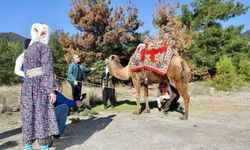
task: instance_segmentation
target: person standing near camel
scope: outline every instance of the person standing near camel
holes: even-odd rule
[[[56,96],[54,92],[56,88],[54,80],[54,72],[53,59],[52,52],[48,44],[49,43],[50,33],[49,28],[46,24],[34,23],[31,28],[31,40],[30,44],[28,48],[24,54],[24,70],[25,78],[24,82],[22,86],[20,104],[20,108],[22,116],[22,130],[24,146],[24,150],[32,150],[32,144],[37,138],[40,145],[40,150],[49,150],[49,143],[51,140],[51,136],[59,134],[59,131],[54,108],[53,104],[56,100]]]
[[[107,109],[108,108],[107,103],[108,100],[110,100],[110,104],[112,108],[114,108],[115,98],[115,83],[114,78],[109,72],[109,70],[107,66],[106,66],[102,75],[102,83],[103,87],[102,96],[104,104],[104,109]]]
[[[91,68],[85,67],[86,66],[80,64],[81,61],[79,56],[75,54],[74,56],[73,54],[73,62],[68,66],[67,79],[67,80],[70,84],[72,88],[72,94],[74,101],[77,101],[81,99],[82,81],[84,80],[85,74],[86,73],[90,73],[90,72],[95,70],[95,68]]]

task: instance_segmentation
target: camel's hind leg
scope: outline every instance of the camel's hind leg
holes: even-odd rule
[[[148,85],[144,84],[144,98],[146,107],[144,111],[144,112],[149,113],[150,113],[149,101],[148,100]]]
[[[185,120],[188,120],[189,112],[189,105],[190,97],[187,92],[188,86],[187,87],[188,83],[184,83],[180,81],[179,82],[175,82],[175,84],[176,88],[182,97],[183,97],[185,110],[184,116],[179,119]]]

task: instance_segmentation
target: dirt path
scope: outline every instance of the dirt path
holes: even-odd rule
[[[80,149],[87,150],[141,150],[164,149],[174,149],[178,150],[182,149],[193,150],[203,149],[207,150],[214,149],[225,149],[250,150],[250,93],[248,88],[236,94],[232,93],[214,93],[192,96],[190,107],[190,117],[188,121],[179,120],[181,114],[177,112],[171,112],[167,114],[160,112],[155,108],[148,114],[144,113],[138,116],[134,116],[131,112],[103,111],[94,117],[80,117],[80,121],[73,124],[68,120],[68,124],[64,133],[71,135],[67,138],[55,140],[52,149],[63,149],[76,150]],[[20,112],[9,115],[4,114],[0,116],[0,149],[22,149],[22,141],[20,123]],[[39,147],[36,143],[35,148],[38,149]],[[69,116],[71,118],[77,116]]]

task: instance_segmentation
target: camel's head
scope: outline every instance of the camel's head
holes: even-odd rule
[[[105,61],[106,65],[107,65],[111,63],[120,63],[120,60],[118,56],[116,55],[112,55],[108,57]]]

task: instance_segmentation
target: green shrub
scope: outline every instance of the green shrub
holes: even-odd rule
[[[0,85],[10,85],[14,83],[19,83],[21,82],[21,78],[19,76],[15,75],[14,71],[16,58],[23,52],[23,48],[18,45],[19,44],[8,42],[1,42],[0,40],[0,65],[1,63],[0,72]]]
[[[228,91],[235,87],[239,87],[244,85],[244,79],[242,75],[237,75],[236,68],[233,64],[232,61],[232,59],[226,56],[222,56],[220,60],[216,65],[217,72],[215,78],[213,79],[213,83],[215,87],[217,90],[221,90]]]
[[[91,65],[92,68],[96,68],[97,69],[89,74],[87,74],[87,79],[86,81],[91,83],[100,84],[101,84],[101,77],[104,70],[104,61],[102,60],[98,60],[100,61],[97,61]]]
[[[243,76],[244,79],[249,82],[250,80],[250,61],[248,60],[240,60],[239,65],[239,70],[238,71],[241,76]]]

